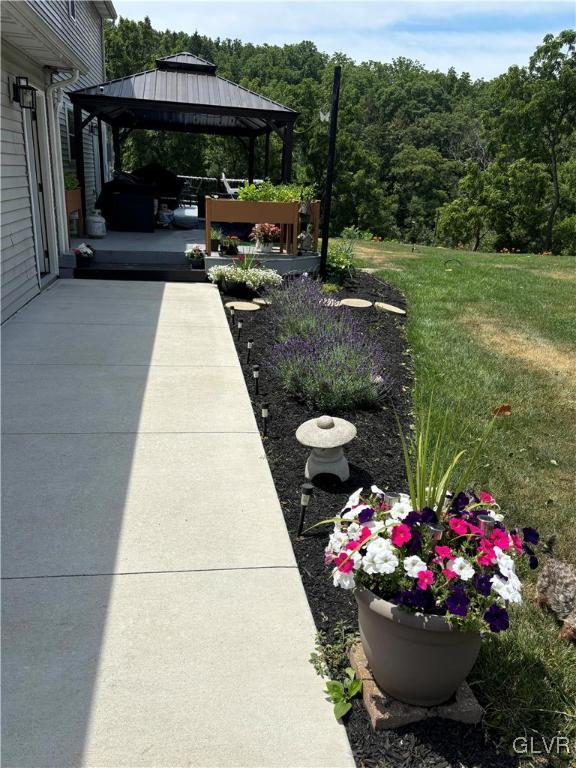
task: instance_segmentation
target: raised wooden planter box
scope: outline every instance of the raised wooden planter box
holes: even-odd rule
[[[252,224],[265,223],[280,225],[283,230],[281,245],[285,245],[287,251],[296,257],[298,251],[299,217],[300,204],[296,202],[283,202],[249,201],[211,198],[206,197],[206,243],[210,243],[210,232],[214,223],[247,223]],[[319,221],[319,202],[315,201],[311,204],[311,219],[315,248],[317,248]]]
[[[82,205],[81,192],[80,188],[70,190],[65,190],[65,198],[68,229],[69,236],[74,237],[78,237],[84,235],[84,225],[82,211]],[[75,234],[70,231],[70,219],[73,212],[78,212],[78,232]]]

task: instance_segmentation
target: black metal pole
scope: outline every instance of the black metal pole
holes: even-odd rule
[[[270,147],[270,130],[267,130],[265,137],[265,147],[264,170],[264,178],[268,178],[269,174]]]
[[[113,126],[113,140],[114,162],[114,171],[120,171],[122,167],[121,148],[119,129],[117,126]]]
[[[324,203],[322,221],[322,239],[320,269],[320,275],[323,279],[326,275],[326,269],[328,249],[329,230],[332,196],[332,191],[334,172],[336,143],[338,108],[339,110],[339,99],[341,75],[341,66],[337,65],[334,70],[331,108],[330,117],[328,157]]]
[[[256,140],[255,136],[250,136],[249,139],[248,169],[248,180],[249,184],[254,184],[255,166],[255,144]]]
[[[85,182],[84,149],[82,122],[82,108],[75,103],[73,108],[75,139],[76,161],[77,176],[81,194],[82,218],[84,228],[86,223],[87,206]]]
[[[99,165],[100,169],[100,178],[101,190],[105,183],[104,153],[103,139],[102,128],[102,122],[101,118],[97,118],[98,136]]]

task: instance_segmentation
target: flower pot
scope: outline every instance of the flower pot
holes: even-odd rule
[[[230,246],[225,246],[224,250],[224,254],[228,256],[237,256],[239,252],[238,247],[234,245],[228,245]]]
[[[205,265],[204,257],[195,257],[193,258],[188,258],[188,262],[190,269],[203,269]]]
[[[223,280],[221,287],[224,294],[241,298],[246,298],[250,299],[257,296],[258,292],[250,288],[244,283],[233,281]]]
[[[256,243],[255,250],[257,253],[266,254],[273,252],[273,243],[271,242],[267,243],[258,241]]]
[[[480,649],[481,641],[479,633],[459,631],[441,616],[410,613],[387,601],[379,598],[369,590],[359,587],[354,592],[358,606],[358,614],[361,639],[368,663],[376,681],[381,689],[397,700],[413,705],[428,707],[444,703],[451,698],[473,667]]]
[[[76,254],[76,268],[84,268],[91,267],[94,261],[94,257],[87,256]]]
[[[210,244],[210,248],[211,252],[215,252],[214,251],[218,252],[220,244],[220,241],[217,239],[211,239]]]

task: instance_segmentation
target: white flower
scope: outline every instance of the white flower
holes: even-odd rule
[[[362,560],[362,567],[367,574],[383,573],[389,574],[394,572],[398,565],[399,561],[393,551],[392,545],[389,541],[379,537],[368,544],[366,554]]]
[[[342,511],[347,510],[358,505],[360,501],[360,496],[363,488],[359,488],[350,496],[345,506]]]
[[[500,572],[503,576],[508,577],[511,575],[515,575],[515,565],[513,560],[510,556],[506,554],[498,547],[494,547],[494,552],[496,556],[498,568]]]
[[[462,557],[458,557],[449,562],[449,568],[458,574],[458,575],[463,581],[467,581],[471,579],[475,573],[473,567],[469,561]]]
[[[370,530],[372,534],[384,529],[385,523],[382,521],[377,520],[373,518],[373,519],[364,524],[364,527],[366,527]]]
[[[400,501],[395,503],[387,513],[387,515],[397,521],[403,520],[412,510],[412,507],[409,501]]]
[[[491,580],[492,590],[504,601],[520,604],[522,601],[521,588],[521,583],[517,576],[512,573],[506,580],[498,575],[494,575]]]
[[[355,580],[354,576],[352,572],[344,573],[336,569],[335,569],[333,573],[333,583],[335,587],[340,587],[346,590],[353,589],[355,586]]]
[[[338,554],[346,543],[348,543],[348,536],[344,532],[336,531],[329,537],[329,541],[328,545],[334,554]]]
[[[409,577],[413,578],[417,578],[419,573],[424,570],[428,570],[426,564],[416,555],[414,555],[404,559],[403,565],[404,569]]]
[[[356,510],[349,510],[343,513],[342,515],[342,519],[345,520],[354,520],[356,517]]]
[[[349,540],[353,540],[357,539],[361,531],[361,527],[358,523],[354,522],[348,526],[346,533],[349,539]]]
[[[402,503],[410,503],[410,498],[409,494],[404,493],[400,493],[399,495],[401,504]]]
[[[371,492],[376,495],[383,496],[384,494],[384,492],[378,487],[379,486],[373,485],[371,487]]]

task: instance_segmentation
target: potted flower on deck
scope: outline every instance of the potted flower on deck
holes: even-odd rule
[[[234,235],[230,235],[223,238],[220,246],[222,255],[231,256],[237,256],[239,252],[239,238]]]
[[[76,268],[84,268],[89,267],[92,265],[95,255],[95,249],[87,243],[81,243],[78,247],[74,248],[74,252],[76,259]]]
[[[357,601],[361,640],[372,674],[383,691],[405,703],[426,707],[444,703],[453,695],[475,664],[481,645],[481,633],[488,630],[497,633],[509,628],[508,605],[522,602],[522,585],[516,573],[516,563],[525,556],[531,568],[538,566],[532,545],[538,544],[538,534],[532,528],[506,529],[501,510],[489,493],[459,490],[453,496],[447,490],[464,452],[449,455],[442,435],[431,434],[429,419],[421,432],[416,434],[413,452],[402,437],[410,494],[387,494],[374,485],[366,494],[360,488],[349,500],[339,516],[329,521],[335,524],[325,552],[325,563],[331,566],[334,586],[353,590]],[[461,473],[461,483],[468,477],[471,464]]]
[[[274,243],[279,241],[281,232],[280,227],[269,223],[259,223],[254,226],[250,233],[249,237],[255,244],[255,249],[257,253],[272,253]]]
[[[205,264],[204,260],[205,254],[201,247],[195,244],[194,246],[187,248],[185,252],[185,255],[189,263],[190,269],[203,269]]]

